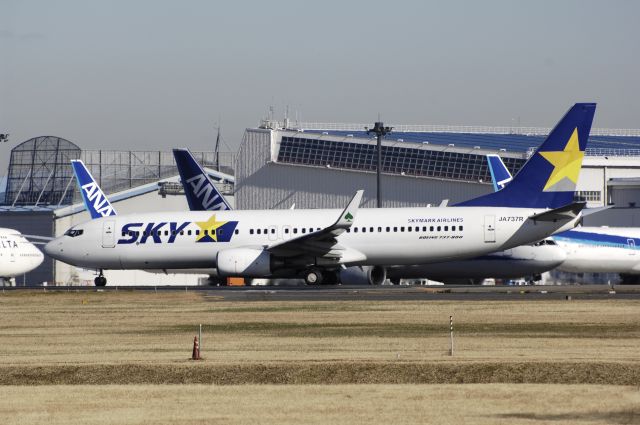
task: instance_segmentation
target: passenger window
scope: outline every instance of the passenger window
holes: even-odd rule
[[[362,230],[363,233],[366,233],[367,230],[366,227],[363,227]]]
[[[284,230],[286,235],[287,234],[289,233],[289,228],[285,228]]]
[[[312,233],[313,232],[313,228],[309,228],[309,233]]]
[[[275,228],[272,228],[271,231],[272,234],[275,234]]]
[[[397,232],[398,231],[397,227],[393,227],[393,232]]]
[[[257,234],[261,234],[261,229],[257,229]]]
[[[239,230],[237,229],[236,228],[234,232],[236,235],[239,234]]]
[[[252,236],[254,233],[254,229],[250,229],[249,232]]]
[[[184,231],[182,229],[180,232],[180,235],[184,235]]]
[[[208,235],[209,233],[208,229],[204,229],[204,235]]]
[[[358,232],[358,228],[356,227],[354,227],[354,233],[357,233]]]
[[[405,227],[403,226],[400,228],[402,233],[403,232],[405,231]]]
[[[456,231],[456,226],[452,226],[451,229],[452,231]]]
[[[298,229],[296,228],[294,228],[293,231],[294,234],[297,234],[298,233]]]
[[[434,226],[430,226],[430,231],[433,232],[434,230]]]
[[[422,231],[425,232],[427,231],[427,227],[425,226],[423,226]]]
[[[386,228],[386,232],[390,232],[390,227],[387,226]]]
[[[382,232],[382,227],[378,227],[378,231],[377,229],[378,232]]]
[[[463,226],[459,226],[459,231],[463,231]]]
[[[223,230],[222,228],[218,228],[217,231],[218,235],[223,235]]]
[[[412,227],[410,226],[408,226],[407,229],[408,232],[411,232],[412,231]]]
[[[448,226],[444,226],[444,231],[448,231]]]
[[[192,230],[188,230],[188,235],[191,236],[192,234]]]
[[[437,231],[440,232],[441,230],[441,226],[437,226]]]
[[[301,228],[301,231],[303,234],[306,233],[306,228]]]

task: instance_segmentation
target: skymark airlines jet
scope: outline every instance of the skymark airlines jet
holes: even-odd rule
[[[549,238],[531,245],[526,245],[469,259],[410,266],[392,266],[387,268],[387,277],[396,284],[403,278],[427,278],[447,283],[478,282],[487,277],[509,278],[538,275],[560,265],[566,258],[566,253]],[[210,178],[187,149],[174,149],[173,152],[191,211],[220,210],[231,210],[223,195],[219,193]],[[324,283],[335,283],[339,281],[346,284],[381,284],[385,274],[373,266],[353,266],[339,270],[339,276],[326,274]],[[216,269],[207,272],[213,275],[217,274]],[[503,178],[509,181],[513,178],[509,175]]]
[[[551,238],[566,252],[566,259],[558,265],[558,269],[566,272],[579,273],[619,273],[623,283],[640,283],[640,229],[626,227],[578,227],[578,228],[556,234]],[[487,155],[495,188],[502,182],[508,183],[511,179],[511,175],[499,156],[495,155],[491,158]]]
[[[557,232],[573,228],[579,219],[583,203],[572,203],[575,186],[595,110],[595,104],[576,104],[571,108],[512,182],[505,189],[461,204],[460,208],[387,208],[358,210],[363,191],[357,192],[343,211],[337,210],[236,211],[133,214],[99,218],[73,227],[63,236],[48,243],[44,250],[54,258],[79,266],[102,269],[195,268],[217,267],[220,276],[267,277],[300,273],[308,282],[321,281],[323,271],[353,265],[379,265],[382,274],[386,265],[407,265],[467,258],[534,242]]]
[[[21,233],[16,230],[4,228],[0,228],[0,286],[10,279],[28,272],[36,268],[43,262],[44,256],[40,250],[26,239]]]

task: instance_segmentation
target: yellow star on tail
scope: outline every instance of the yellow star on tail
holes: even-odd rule
[[[195,241],[199,241],[205,237],[205,229],[209,235],[213,240],[217,242],[217,234],[216,229],[227,223],[228,222],[217,222],[214,214],[207,221],[203,222],[195,222],[200,228],[202,230],[200,234]]]
[[[565,177],[575,184],[577,184],[577,182],[582,162],[584,156],[584,152],[580,150],[577,128],[575,128],[563,151],[558,151],[540,152],[541,155],[554,166],[553,170],[543,190],[546,190],[559,182]]]

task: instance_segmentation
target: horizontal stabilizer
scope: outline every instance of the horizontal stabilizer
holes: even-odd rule
[[[535,221],[546,221],[569,220],[578,217],[579,213],[586,207],[586,202],[576,202],[565,206],[549,210],[539,213],[533,215],[528,218]]]
[[[608,205],[608,206],[593,208],[586,208],[582,211],[582,215],[585,216],[598,213],[612,208],[615,206],[613,205]]]

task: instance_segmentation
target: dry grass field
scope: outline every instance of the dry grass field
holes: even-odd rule
[[[464,385],[265,385],[218,386],[204,385],[151,385],[28,387],[0,387],[0,422],[5,425],[32,424],[62,425],[111,424],[312,424],[538,424],[640,424],[640,394],[637,387],[591,386],[583,385],[469,384]]]
[[[10,292],[0,295],[0,423],[232,423],[524,423],[640,423],[638,390],[640,385],[640,315],[637,302],[630,300],[517,301],[323,302],[229,302],[200,293],[104,292],[52,292],[42,293]],[[190,362],[191,345],[199,323],[203,325],[203,362]],[[448,315],[455,319],[455,356],[449,356]]]

